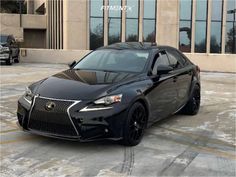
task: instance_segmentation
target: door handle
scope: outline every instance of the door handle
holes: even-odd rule
[[[177,76],[174,76],[173,78],[173,82],[176,82],[177,80]]]

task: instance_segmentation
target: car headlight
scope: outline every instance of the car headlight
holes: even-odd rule
[[[80,110],[80,112],[99,111],[112,109],[114,107],[112,106],[108,106],[114,103],[116,103],[121,102],[122,98],[122,94],[117,94],[119,95],[115,95],[107,96],[103,97],[95,101],[94,102],[95,105],[93,105],[87,106]]]
[[[119,95],[106,96],[99,99],[93,102],[96,104],[99,104],[108,105],[119,102],[121,102],[122,98],[122,94],[117,94]]]
[[[24,98],[27,102],[31,104],[32,103],[33,95],[32,91],[27,87],[26,88],[26,89],[25,93]]]

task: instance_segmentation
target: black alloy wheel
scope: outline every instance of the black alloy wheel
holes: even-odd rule
[[[200,87],[197,85],[195,85],[194,88],[193,92],[187,104],[182,108],[181,113],[183,113],[189,115],[196,115],[198,113],[200,106],[201,95],[200,91]]]
[[[125,123],[123,139],[123,143],[128,146],[133,146],[139,144],[143,136],[147,123],[147,116],[146,111],[144,107],[141,103],[137,102],[131,106],[131,107],[128,114],[128,117]]]
[[[14,63],[19,63],[19,56],[18,56],[14,59]]]
[[[13,61],[12,55],[10,53],[8,60],[6,60],[6,64],[8,65],[12,65]]]

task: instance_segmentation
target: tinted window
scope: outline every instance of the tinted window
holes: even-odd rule
[[[93,50],[99,47],[103,46],[103,39],[104,41],[103,35],[103,12],[102,8],[103,4],[103,0],[93,0],[91,1],[90,2],[90,49]]]
[[[108,27],[108,44],[111,44],[122,41],[121,40],[121,11],[119,10],[115,10],[111,8],[109,10]],[[109,0],[109,6],[114,8],[116,7],[120,7],[121,5],[121,0]]]
[[[181,53],[175,50],[172,52],[174,53],[177,60],[179,61],[181,65],[185,65],[186,61],[186,59],[180,54]]]
[[[128,5],[126,6],[132,7],[132,10],[130,10],[126,11],[126,41],[138,41],[138,27],[139,11],[139,1],[133,0],[127,0],[126,4]]]
[[[149,52],[148,51],[128,50],[97,50],[88,55],[75,66],[74,69],[95,70],[101,70],[116,71],[137,72],[141,72],[144,68],[149,56]]]
[[[157,67],[161,65],[167,65],[168,67],[169,63],[168,58],[166,54],[167,53],[161,52],[163,53],[159,53],[155,56],[152,66],[152,74],[155,75],[157,74]]]
[[[227,11],[226,26],[225,43],[225,52],[228,53],[236,53],[236,24],[235,26],[236,18],[236,1],[234,0],[228,0],[227,3]]]
[[[179,49],[184,52],[190,52],[191,50],[191,34],[192,28],[191,24],[192,12],[192,1],[190,0],[180,0],[180,14],[179,21],[180,19],[179,32]]]
[[[221,42],[222,24],[222,15],[223,1],[221,0],[214,0],[216,1],[212,1],[212,5],[211,28],[211,33],[210,48],[210,52],[213,53],[220,53],[221,51]]]
[[[207,22],[207,5],[208,1],[206,0],[199,0],[201,1],[196,1],[196,14],[195,31],[195,52],[204,53],[206,52],[206,40]]]
[[[143,41],[146,42],[155,42],[156,26],[156,0],[145,0],[144,3],[144,10],[143,27]]]
[[[174,69],[181,68],[182,67],[182,63],[181,65],[180,63],[177,58],[178,58],[176,52],[172,50],[169,50],[168,52],[168,56],[170,64],[170,67],[171,65]]]

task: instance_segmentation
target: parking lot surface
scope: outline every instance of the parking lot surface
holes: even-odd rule
[[[236,145],[235,140],[236,102],[236,74],[214,73],[201,73],[202,89],[202,100],[199,114],[195,116],[176,115],[161,121],[155,124],[150,128],[146,130],[145,135],[142,141],[138,146],[132,147],[125,147],[115,142],[109,141],[104,141],[84,143],[53,139],[30,134],[19,129],[16,124],[16,116],[17,100],[24,92],[26,86],[33,82],[41,79],[68,68],[66,65],[52,64],[25,64],[20,63],[12,66],[1,66],[0,71],[1,85],[0,114],[1,128],[0,132],[1,140],[1,171],[0,175],[3,177],[20,176],[89,176],[189,176],[235,176],[236,157],[235,150]]]

